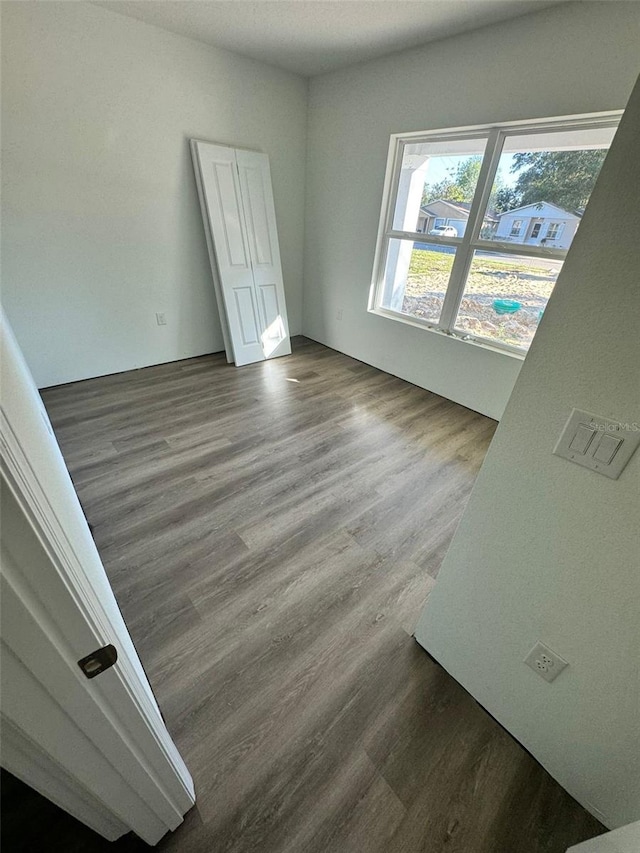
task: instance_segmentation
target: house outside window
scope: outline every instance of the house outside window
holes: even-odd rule
[[[601,166],[614,135],[621,115],[620,111],[580,117],[392,135],[368,310],[384,317],[481,345],[523,356],[530,345],[580,221]],[[438,233],[434,225],[444,222],[453,227]]]

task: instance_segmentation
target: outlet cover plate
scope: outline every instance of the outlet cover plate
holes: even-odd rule
[[[568,662],[555,652],[541,642],[537,642],[523,661],[546,681],[551,682],[559,675],[562,670],[568,666]]]

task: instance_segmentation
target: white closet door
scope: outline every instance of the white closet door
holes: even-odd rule
[[[261,320],[261,340],[265,359],[291,353],[275,213],[268,155],[253,151],[237,150],[236,155],[256,294]]]
[[[211,257],[214,281],[224,324],[226,319],[230,340],[227,346],[228,358],[230,348],[237,366],[291,353],[269,166],[267,155],[192,140],[192,148],[203,208],[204,227],[209,229],[216,257]]]
[[[258,309],[244,218],[235,149],[201,142],[195,142],[207,213],[214,244],[220,285],[232,344],[235,363],[239,366],[264,359],[261,338],[261,323]]]

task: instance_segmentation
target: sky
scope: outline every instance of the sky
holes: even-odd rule
[[[425,185],[430,186],[439,182],[448,177],[451,172],[455,172],[458,165],[468,159],[470,155],[447,156],[430,157]],[[503,153],[500,158],[498,172],[502,179],[505,186],[513,186],[518,178],[517,174],[511,174],[511,168],[513,161],[513,154]]]

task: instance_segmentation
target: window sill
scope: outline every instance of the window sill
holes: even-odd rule
[[[378,307],[367,309],[369,313],[421,329],[449,340],[496,353],[500,355],[520,361],[524,361],[527,353],[511,348],[490,342],[486,340],[469,336],[464,336],[460,333],[446,332],[435,327],[426,322],[388,309]]]

